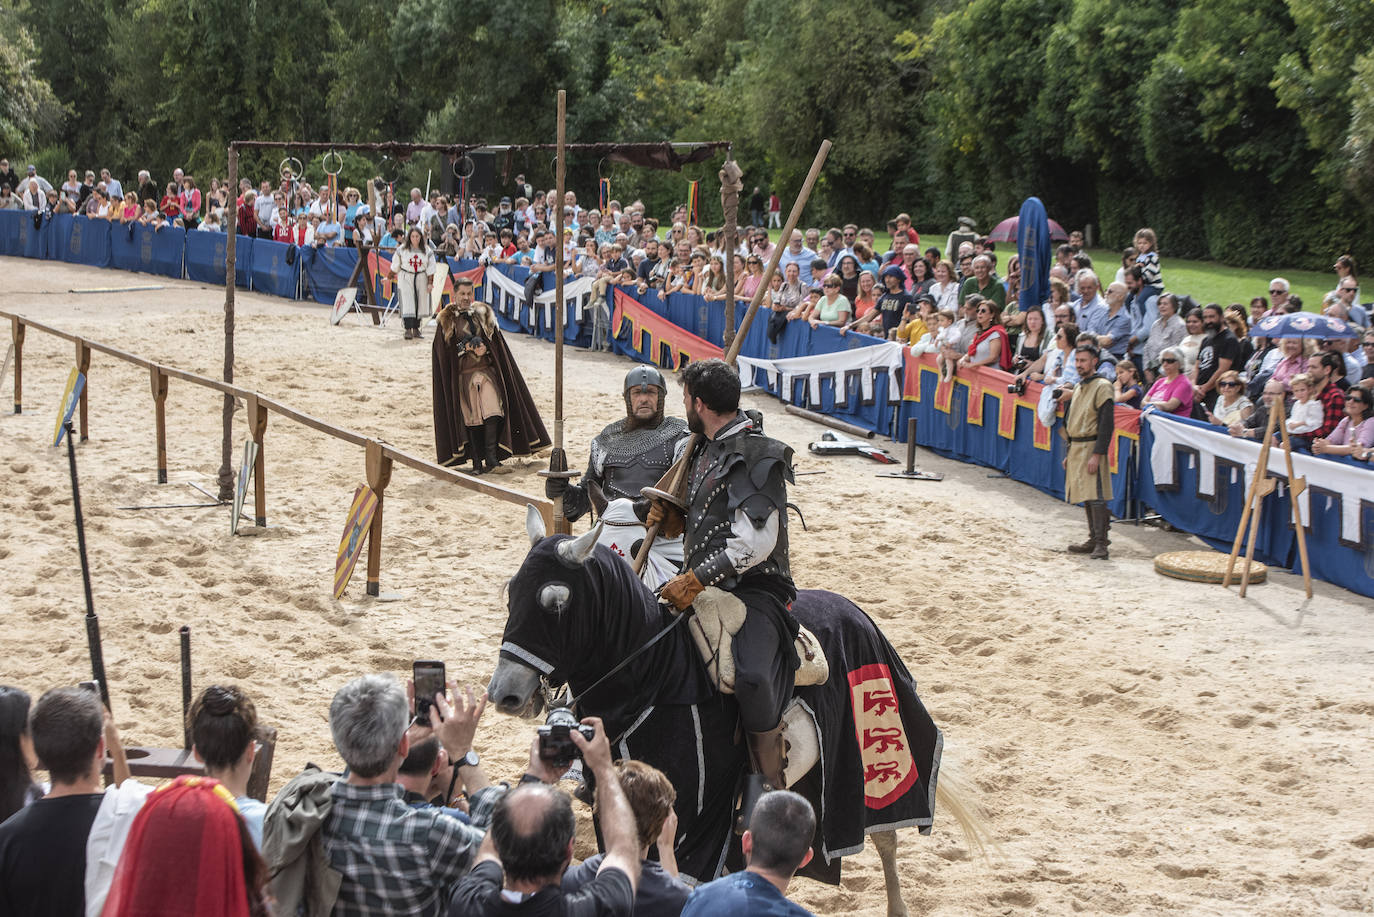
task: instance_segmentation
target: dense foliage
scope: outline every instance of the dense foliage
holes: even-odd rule
[[[1035,193],[1066,226],[1092,225],[1104,245],[1124,245],[1141,224],[1156,228],[1165,252],[1243,264],[1324,267],[1343,250],[1374,264],[1374,51],[1374,4],[1367,0],[903,0],[701,0],[688,4],[659,0],[303,0],[287,5],[205,0],[22,0],[0,31],[0,67],[8,93],[0,113],[0,142],[12,156],[49,149],[38,161],[167,174],[174,166],[223,175],[229,139],[548,141],[554,136],[553,89],[568,88],[570,140],[732,139],[750,185],[775,186],[787,203],[824,136],[837,143],[809,213],[814,224],[849,218],[872,224],[907,209],[922,227],[948,227],[964,211],[988,227]],[[609,176],[617,197],[643,197],[658,214],[685,196],[684,176],[647,173],[589,158],[569,161],[573,186],[590,191],[598,175]],[[685,178],[702,179],[708,220],[718,213],[716,161],[688,167]],[[530,155],[511,163],[539,185],[551,182],[552,157]],[[416,157],[402,178],[416,184],[449,167],[435,157]],[[344,178],[358,185],[378,163],[351,156]],[[246,166],[269,171],[279,157],[264,155]]]

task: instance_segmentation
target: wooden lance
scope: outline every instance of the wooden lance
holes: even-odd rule
[[[722,360],[728,364],[734,363],[764,297],[768,295],[771,279],[775,272],[786,243],[797,226],[806,203],[832,146],[830,140],[823,140],[809,172],[799,192],[766,268],[733,341],[729,345]],[[679,507],[684,507],[689,474],[688,469],[692,455],[701,438],[701,434],[693,433],[681,460],[670,470],[653,490],[655,495],[668,494]],[[659,525],[651,525],[632,566],[637,574],[642,571],[653,543],[658,534]]]
[[[564,444],[564,423],[563,402],[564,380],[564,336],[565,320],[564,277],[565,273],[564,208],[566,170],[565,163],[566,141],[566,90],[559,89],[557,95],[557,135],[555,229],[555,340],[555,382],[553,443],[548,470],[540,473],[545,478],[560,478],[566,481],[579,475],[577,471],[569,471]],[[571,534],[571,526],[564,516],[562,496],[553,500],[553,534]]]

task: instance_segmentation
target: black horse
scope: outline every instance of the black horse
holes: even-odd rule
[[[598,681],[675,620],[617,553],[596,545],[597,529],[577,538],[544,535],[542,520],[531,508],[527,524],[533,547],[509,586],[509,613],[498,664],[487,692],[503,712],[535,717],[542,707],[541,684],[570,687],[580,715],[601,716],[617,756],[645,761],[665,772],[677,790],[678,864],[685,878],[705,882],[740,864],[732,827],[734,801],[746,764],[733,695],[717,693],[685,628],[679,626],[605,681]],[[840,881],[840,857],[860,851],[871,833],[885,867],[890,915],[904,914],[895,869],[895,828],[913,826],[929,834],[934,811],[942,737],[916,695],[914,682],[893,647],[864,612],[844,597],[825,591],[802,590],[792,608],[797,619],[819,639],[830,668],[825,685],[798,688],[794,696],[819,736],[819,761],[789,787],[810,799],[818,815],[813,861],[801,874],[834,884]]]

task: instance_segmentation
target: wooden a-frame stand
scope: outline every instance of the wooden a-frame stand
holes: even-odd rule
[[[1241,575],[1239,595],[1245,597],[1258,533],[1261,508],[1264,498],[1276,488],[1277,479],[1268,476],[1268,462],[1276,426],[1280,433],[1287,473],[1291,511],[1296,532],[1306,595],[1309,600],[1312,596],[1312,587],[1304,529],[1298,497],[1307,489],[1306,478],[1295,476],[1292,455],[1291,440],[1285,424],[1278,421],[1282,414],[1282,401],[1277,401],[1271,408],[1254,475],[1247,496],[1247,503],[1238,526],[1222,586],[1229,588],[1248,524],[1249,539],[1246,549],[1246,563]]]

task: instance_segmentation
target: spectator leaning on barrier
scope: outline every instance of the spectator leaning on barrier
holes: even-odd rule
[[[568,768],[555,768],[540,758],[537,738],[531,746],[530,771],[495,807],[486,839],[470,874],[456,887],[449,906],[448,917],[482,917],[512,914],[576,916],[631,915],[640,874],[640,846],[633,812],[614,768],[604,725],[599,718],[584,718],[581,722],[595,730],[591,741],[574,729],[569,736],[580,751],[584,765],[596,778],[596,804],[606,851],[594,875],[573,893],[562,889],[562,879],[570,863],[574,846],[575,820],[569,796],[552,786]]]
[[[764,794],[754,808],[750,823],[741,840],[747,870],[712,881],[694,890],[682,912],[685,917],[754,917],[759,914],[779,917],[803,917],[810,912],[785,897],[795,872],[812,860],[811,846],[816,826],[814,811],[804,797],[789,791],[776,791]]]

